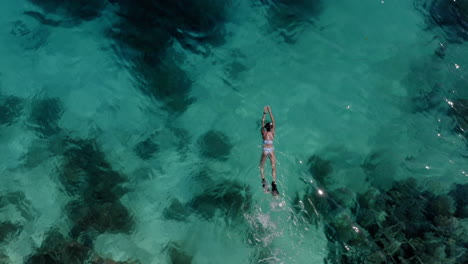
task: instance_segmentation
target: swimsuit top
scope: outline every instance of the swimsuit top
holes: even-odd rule
[[[263,140],[263,144],[273,144],[273,140]]]

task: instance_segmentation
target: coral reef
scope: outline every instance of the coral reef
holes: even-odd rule
[[[155,143],[153,141],[151,138],[147,138],[147,139],[138,143],[134,148],[134,150],[138,157],[139,157],[144,160],[147,160],[153,157],[154,154],[159,150],[159,146]]]
[[[105,158],[104,153],[99,150],[95,141],[91,140],[75,139],[66,139],[64,142],[65,149],[63,154],[64,158],[64,164],[59,179],[65,189],[71,196],[76,198],[69,203],[66,207],[66,211],[68,216],[74,223],[71,233],[72,237],[76,238],[87,231],[94,231],[99,233],[108,232],[119,232],[130,233],[133,227],[133,218],[130,212],[121,204],[120,199],[127,191],[120,185],[125,182],[125,178],[119,173],[113,170],[111,165]]]
[[[85,263],[91,252],[91,249],[65,237],[59,231],[53,230],[48,232],[40,248],[33,255],[29,256],[25,262],[27,264],[57,263],[65,263],[76,264]]]
[[[25,264],[41,264],[48,263],[52,264],[56,263],[77,264],[87,263],[98,264],[139,264],[139,261],[115,261],[111,259],[101,257],[93,251],[93,249],[65,236],[57,230],[51,230],[46,235],[41,247],[34,253],[25,260]]]
[[[32,108],[29,117],[29,121],[30,125],[37,133],[40,137],[46,138],[59,132],[60,128],[59,129],[58,123],[62,115],[63,111],[63,107],[60,99],[56,98],[47,98],[45,99],[40,99],[33,102]]]
[[[298,206],[307,216],[324,215],[321,219],[325,225],[326,236],[329,241],[329,255],[325,263],[465,263],[468,259],[467,241],[468,221],[457,214],[458,209],[466,206],[466,194],[462,194],[467,185],[455,185],[449,194],[434,194],[421,188],[415,179],[411,179],[395,182],[391,188],[387,190],[373,188],[362,194],[357,194],[357,199],[353,199],[354,195],[349,190],[345,191],[337,189],[329,193],[327,197],[316,195],[309,189],[302,201],[311,201],[311,207],[304,202],[302,206]],[[310,221],[315,225],[319,221]]]
[[[443,83],[445,78],[444,73],[445,70],[442,66],[443,64],[441,59],[436,56],[430,56],[418,59],[411,63],[407,74],[401,81],[402,85],[407,88],[407,100],[410,102],[404,105],[404,107],[408,107],[412,112],[423,112],[435,109],[441,109],[441,111],[445,111],[446,104],[444,103],[445,93],[444,95]]]
[[[10,34],[14,36],[18,43],[20,47],[26,50],[30,50],[34,51],[46,44],[49,36],[50,32],[46,27],[41,24],[41,22],[48,23],[53,23],[44,18],[40,20],[41,17],[36,15],[35,16],[36,12],[28,13],[30,12],[24,12],[26,13],[17,20],[13,22],[11,27]]]
[[[458,131],[462,133],[463,135],[468,129],[468,100],[466,99],[455,99],[457,100],[453,100],[453,104],[451,109],[450,112],[455,118],[458,124]]]
[[[168,263],[171,264],[191,264],[192,262],[193,256],[192,256],[185,252],[181,245],[175,242],[171,242],[166,245],[165,250],[168,256]]]
[[[0,125],[3,125],[8,126],[13,124],[18,118],[21,115],[23,107],[23,101],[21,98],[14,96],[8,96],[4,97],[0,97]]]
[[[116,0],[114,1],[120,8],[121,16],[126,20],[139,28],[148,29],[147,33],[151,33],[150,28],[159,28],[185,44],[189,45],[190,39],[200,42],[208,42],[211,44],[219,43],[224,34],[224,24],[227,20],[229,7],[232,0],[223,1],[209,0],[197,0],[199,1],[184,0],[175,2],[162,0],[141,0],[137,1],[125,0]]]
[[[268,20],[272,29],[278,31],[286,43],[293,43],[298,39],[298,35],[307,24],[312,23],[314,17],[317,17],[323,9],[321,0],[262,0],[260,1],[268,7]]]
[[[132,230],[133,224],[133,219],[129,211],[120,203],[116,201],[105,203],[98,203],[94,204],[88,203],[82,203],[75,201],[68,204],[66,209],[68,217],[75,223],[71,233],[72,237],[78,237],[82,232],[89,231],[96,231],[100,233],[108,232],[113,233],[120,232],[128,233]]]
[[[0,250],[0,263],[3,264],[10,264],[11,262],[9,258],[5,253]]]
[[[23,227],[21,224],[8,221],[0,221],[0,244],[9,240],[16,236],[21,232]]]
[[[447,39],[452,42],[457,42],[464,41],[468,40],[468,1],[466,0],[449,1],[439,0],[433,0],[429,1],[425,0],[420,0],[416,3],[430,15],[429,19],[431,23],[440,27],[445,31]]]
[[[134,73],[138,80],[136,86],[149,96],[162,102],[167,110],[174,112],[183,112],[193,103],[194,99],[190,97],[192,81],[186,72],[179,66],[183,63],[175,62],[177,56],[170,48],[174,41],[178,41],[185,48],[198,53],[206,53],[204,46],[218,45],[224,43],[224,25],[227,20],[229,7],[232,1],[200,0],[196,1],[186,0],[179,1],[147,0],[132,1],[128,0],[114,0],[113,3],[117,6],[120,19],[109,32],[109,36],[114,39],[118,44],[120,54],[130,58]]]
[[[188,203],[188,207],[200,216],[206,219],[210,219],[214,217],[216,213],[218,213],[225,217],[226,220],[232,220],[242,215],[242,213],[250,208],[252,198],[248,186],[244,186],[237,182],[226,180],[218,184],[208,187],[200,194],[195,197]]]
[[[9,192],[0,195],[0,209],[2,209],[7,206],[9,205],[13,205],[22,217],[26,220],[32,220],[37,213],[32,207],[31,203],[30,202],[22,192]]]
[[[223,161],[226,160],[233,146],[230,142],[229,138],[223,133],[219,131],[211,130],[204,134],[199,138],[198,143],[202,155],[206,157]]]
[[[468,218],[468,184],[456,184],[449,194],[455,200],[456,204],[456,209],[455,216],[461,218]]]
[[[171,202],[169,206],[163,210],[163,215],[165,219],[179,221],[185,221],[189,214],[190,213],[186,205],[182,204],[178,199],[174,198]]]
[[[39,6],[47,13],[57,13],[66,16],[70,17],[77,20],[91,20],[95,18],[100,16],[103,9],[104,9],[107,2],[106,0],[28,0],[31,2]]]
[[[332,173],[333,169],[331,162],[332,161],[326,160],[325,160],[316,155],[314,155],[309,158],[307,163],[309,167],[309,171],[315,180],[323,186],[325,186],[331,183],[331,179],[328,176]]]
[[[136,74],[140,76],[140,82],[138,85],[141,90],[148,95],[164,103],[164,107],[171,112],[184,112],[195,100],[189,96],[192,82],[189,78],[186,72],[184,72],[175,62],[156,62],[156,63],[140,60],[136,63],[135,70]]]

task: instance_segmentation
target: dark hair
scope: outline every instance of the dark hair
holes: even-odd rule
[[[264,127],[267,131],[270,131],[273,126],[273,123],[271,122],[267,122]]]

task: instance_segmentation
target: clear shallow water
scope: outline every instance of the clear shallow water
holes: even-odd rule
[[[368,200],[384,199],[387,204],[397,203],[392,187],[401,180],[415,178],[414,192],[405,193],[405,187],[394,187],[411,204],[413,196],[423,197],[420,207],[429,221],[436,221],[430,212],[435,211],[461,223],[447,232],[413,227],[399,231],[413,247],[425,233],[435,232],[447,258],[461,264],[466,250],[458,254],[446,244],[452,232],[455,246],[463,248],[466,239],[457,234],[466,227],[466,218],[458,208],[466,205],[461,199],[436,197],[455,189],[454,184],[466,184],[466,143],[463,135],[466,92],[467,45],[463,37],[453,38],[457,28],[438,27],[431,19],[435,11],[424,2],[367,1],[357,4],[352,1],[328,1],[317,6],[310,1],[239,1],[219,7],[216,1],[200,1],[203,12],[189,1],[182,7],[158,5],[160,9],[124,1],[92,1],[89,9],[48,1],[2,1],[0,83],[2,100],[1,153],[1,190],[2,255],[12,263],[34,263],[61,250],[67,252],[76,263],[107,258],[118,261],[137,260],[143,263],[324,263],[358,263],[358,256],[369,250],[382,253],[388,262],[398,262],[396,255],[381,243],[374,225],[366,226],[362,216],[364,211],[375,212],[380,230],[385,230],[392,223],[389,209],[370,206]],[[259,130],[262,106],[271,104],[278,126],[275,142],[280,199],[262,193],[258,168],[261,148]],[[406,218],[397,218],[399,223],[426,221],[410,215]],[[435,204],[444,204],[449,212],[442,213]],[[357,238],[349,234],[354,227],[361,231]],[[410,259],[412,255],[402,246],[399,250]],[[363,196],[369,189],[382,194]],[[71,254],[70,245],[77,245],[77,253]]]

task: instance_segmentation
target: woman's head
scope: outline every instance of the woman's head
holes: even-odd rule
[[[273,126],[273,123],[271,122],[267,122],[264,127],[267,131],[270,131]]]

